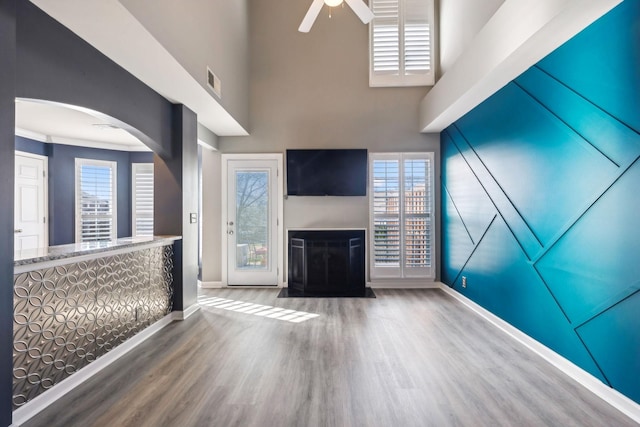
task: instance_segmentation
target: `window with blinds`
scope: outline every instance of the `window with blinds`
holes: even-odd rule
[[[435,277],[435,269],[433,237],[433,153],[371,153],[370,157],[371,213],[371,278],[403,278],[420,277],[431,278]]]
[[[434,10],[433,0],[370,0],[371,8],[375,16],[370,25],[370,86],[412,86],[433,85],[435,80],[432,59],[433,44],[432,29]]]
[[[116,219],[117,213],[116,202],[117,198],[116,189],[116,162],[101,161],[97,160],[75,158],[76,182],[76,242],[104,241],[116,239],[117,233]]]
[[[154,193],[154,174],[153,163],[132,163],[132,230],[133,236],[153,236],[153,231],[154,201],[153,197]]]

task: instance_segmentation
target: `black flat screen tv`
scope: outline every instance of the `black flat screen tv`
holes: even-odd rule
[[[366,196],[367,172],[367,149],[302,149],[300,150],[287,150],[287,193],[291,196]]]

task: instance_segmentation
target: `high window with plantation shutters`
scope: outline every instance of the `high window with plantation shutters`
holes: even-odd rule
[[[153,208],[154,202],[153,196],[154,190],[154,184],[153,163],[132,163],[132,232],[133,236],[153,236],[153,220],[154,212]]]
[[[433,0],[370,0],[370,6],[375,16],[370,25],[370,86],[425,86],[434,84],[433,49],[433,25],[434,7]]]
[[[433,222],[433,153],[370,153],[371,233],[371,278],[435,278]]]
[[[117,199],[116,188],[116,162],[102,161],[98,160],[75,158],[76,180],[76,242],[101,241],[114,240],[117,235],[117,212],[116,203]]]

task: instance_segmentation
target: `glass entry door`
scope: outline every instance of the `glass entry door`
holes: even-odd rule
[[[227,285],[278,285],[278,256],[277,231],[278,227],[277,208],[277,160],[243,160],[227,159],[227,216],[226,227],[227,249]]]

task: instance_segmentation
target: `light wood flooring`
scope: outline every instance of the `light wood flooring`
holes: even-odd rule
[[[386,426],[636,426],[633,422],[440,290],[376,290],[377,299],[324,298],[276,299],[277,289],[222,289],[204,291],[206,306],[185,321],[173,323],[30,421],[26,426],[139,426],[225,426]],[[296,310],[319,315],[299,323],[236,311],[210,305],[221,303],[213,297]],[[284,317],[273,310],[270,315]]]

